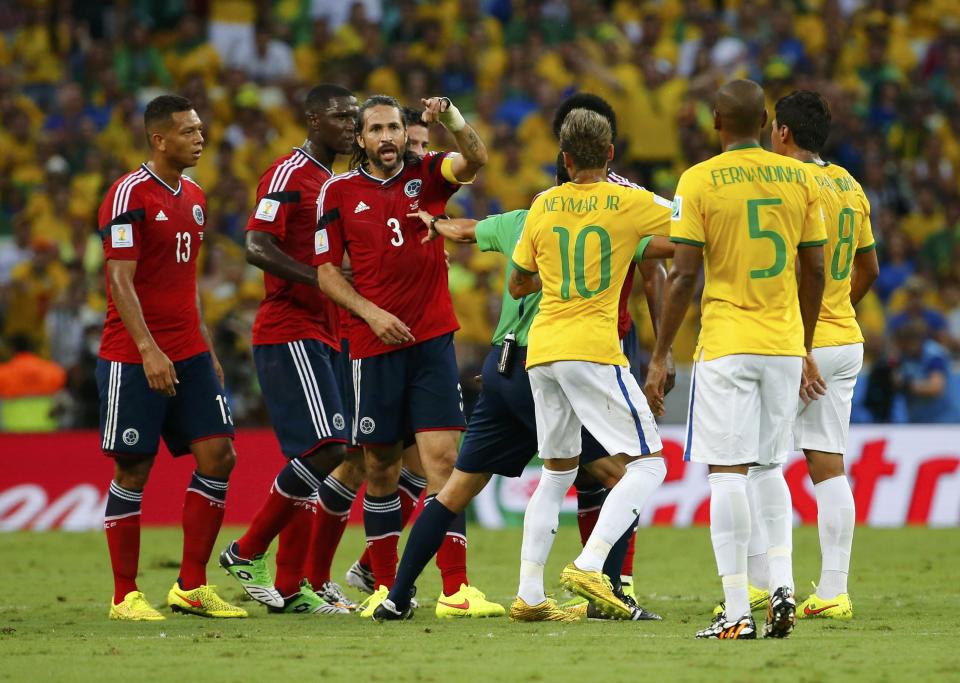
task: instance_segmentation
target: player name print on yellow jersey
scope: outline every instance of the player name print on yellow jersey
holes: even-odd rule
[[[579,360],[626,366],[626,359],[620,348],[617,325],[620,291],[640,240],[647,235],[667,235],[672,203],[646,190],[626,187],[607,182],[585,184],[566,183],[546,191],[536,198],[527,217],[524,229],[513,255],[514,265],[523,271],[539,272],[543,287],[543,296],[528,337],[527,367],[562,360]]]
[[[822,245],[826,240],[819,185],[813,180],[811,171],[800,162],[764,150],[757,145],[738,146],[688,169],[679,181],[671,225],[671,241],[704,247],[705,284],[701,304],[701,330],[695,357],[708,360],[731,354],[805,355],[795,268],[798,247]]]
[[[814,348],[861,343],[863,338],[850,297],[854,254],[876,248],[871,226],[869,202],[858,183],[841,167],[834,164],[820,165],[810,161],[807,166],[821,190],[828,241],[824,248],[825,288],[813,344]]]

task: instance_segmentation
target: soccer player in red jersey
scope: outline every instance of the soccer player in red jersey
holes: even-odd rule
[[[319,491],[318,523],[321,528],[318,534],[318,541],[312,545],[313,557],[311,580],[316,585],[329,584],[331,592],[340,587],[330,577],[332,561],[347,524],[350,510],[360,487],[365,481],[362,451],[351,443],[347,448],[347,457],[321,484]],[[402,528],[409,521],[426,485],[425,475],[413,434],[404,436],[404,445],[398,490],[400,495]],[[403,112],[407,135],[407,150],[420,158],[426,155],[429,144],[429,126],[422,118],[422,110],[404,107]],[[370,559],[370,549],[365,549],[361,556],[348,570],[345,577],[348,584],[364,593],[371,594],[376,590]],[[348,353],[349,341],[343,338],[337,369],[345,410],[349,413],[353,403],[352,371]],[[340,308],[345,317],[342,327],[345,335],[350,316],[346,309]],[[440,564],[446,567],[448,556],[443,556]]]
[[[97,214],[105,253],[107,312],[96,371],[100,402],[101,450],[115,460],[115,474],[109,489],[105,514],[105,527],[115,586],[109,617],[117,620],[151,621],[164,619],[137,588],[142,495],[162,437],[174,457],[192,453],[197,467],[187,488],[183,511],[183,556],[178,579],[168,593],[167,603],[173,610],[211,617],[247,617],[247,612],[222,600],[206,582],[205,569],[222,522],[229,475],[237,458],[232,443],[234,430],[223,382],[223,373],[200,317],[195,267],[205,224],[205,201],[202,189],[181,172],[197,163],[203,148],[202,124],[188,99],[167,94],[149,102],[143,117],[151,151],[150,160],[112,184]]]
[[[327,181],[319,197],[314,261],[320,286],[330,297],[353,313],[349,328],[355,397],[354,437],[364,450],[368,484],[364,502],[365,526],[377,588],[362,614],[369,616],[385,597],[395,578],[401,515],[397,485],[400,463],[399,443],[405,434],[413,430],[426,472],[428,494],[436,494],[451,473],[464,420],[452,334],[458,327],[449,293],[443,246],[439,243],[422,244],[424,223],[407,215],[421,206],[437,215],[462,182],[470,182],[487,157],[485,146],[447,97],[425,100],[424,122],[440,121],[453,135],[461,153],[429,153],[421,160],[408,151],[402,108],[392,97],[374,96],[361,105],[356,139],[358,168]],[[504,613],[503,607],[490,602],[466,580],[464,539],[448,535],[445,543],[459,546],[462,558],[457,572],[446,574],[438,606],[447,605],[450,616],[487,616]],[[352,286],[339,271],[344,252],[350,256],[354,282]]]
[[[351,153],[358,104],[348,89],[326,83],[312,89],[305,98],[305,113],[309,136],[303,145],[276,160],[259,179],[256,208],[247,225],[246,251],[248,261],[263,270],[266,293],[253,324],[253,355],[265,403],[287,464],[279,471],[266,500],[245,534],[220,553],[220,564],[254,599],[266,604],[271,612],[294,614],[346,614],[354,605],[327,576],[315,585],[312,561],[328,542],[317,513],[319,483],[342,461],[347,434],[347,424],[334,369],[340,347],[340,308],[319,290],[312,265],[316,219],[316,199],[338,154]],[[265,558],[268,545],[280,535],[275,584]]]

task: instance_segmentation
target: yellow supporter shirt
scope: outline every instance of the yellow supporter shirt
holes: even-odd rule
[[[644,235],[665,235],[669,232],[670,202],[646,190],[625,187],[606,182],[579,184],[569,182],[543,192],[534,200],[512,258],[514,266],[529,273],[538,272],[543,284],[542,301],[529,333],[527,368],[556,361],[577,360],[624,366],[628,363],[621,350],[617,328],[620,291],[640,240]]]
[[[674,203],[670,240],[704,247],[705,284],[702,299],[701,330],[696,353],[707,360],[734,354],[805,356],[795,265],[798,247],[824,244],[827,239],[819,189],[809,168],[801,162],[763,150],[757,145],[734,147],[685,171],[680,179]]]
[[[871,227],[869,202],[859,185],[844,168],[833,164],[822,165],[806,164],[823,190],[821,194],[828,239],[824,251],[825,289],[813,344],[814,348],[859,343],[863,338],[850,297],[854,254],[875,249],[875,242]]]

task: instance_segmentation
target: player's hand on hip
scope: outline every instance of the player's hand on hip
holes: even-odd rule
[[[827,387],[825,382],[821,376],[816,362],[811,354],[804,356],[800,392],[801,399],[807,404],[826,394]]]
[[[667,366],[666,361],[651,360],[647,373],[645,385],[643,390],[652,411],[655,416],[662,416],[664,413],[664,391],[667,379]]]
[[[376,309],[378,310],[367,318],[367,322],[373,331],[384,344],[393,345],[398,345],[415,341],[411,331],[399,318],[382,309]]]
[[[176,394],[175,386],[178,382],[174,365],[167,356],[157,346],[143,353],[143,368],[150,388],[165,396],[171,397]]]
[[[675,387],[676,379],[676,369],[672,355],[672,351],[668,351],[666,358],[666,375],[664,389],[664,395],[669,394],[671,390]]]

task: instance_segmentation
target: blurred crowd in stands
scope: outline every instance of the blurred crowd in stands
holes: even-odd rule
[[[98,417],[93,369],[105,303],[101,246],[95,231],[97,206],[111,182],[149,157],[141,117],[146,100],[172,90],[191,99],[206,126],[205,154],[191,174],[206,190],[209,220],[199,277],[205,316],[214,334],[239,424],[261,424],[266,420],[250,359],[250,326],[263,289],[261,273],[244,262],[242,240],[260,172],[305,137],[301,116],[304,91],[320,81],[338,82],[362,97],[382,91],[415,106],[424,95],[445,94],[454,100],[487,143],[491,160],[478,179],[452,198],[449,213],[475,217],[528,206],[532,195],[551,184],[556,148],[549,123],[560,99],[579,89],[601,94],[614,105],[620,119],[615,170],[670,198],[682,170],[718,152],[710,101],[718,85],[737,76],[762,82],[770,104],[797,87],[820,90],[832,104],[833,131],[823,156],[850,169],[871,201],[881,266],[880,280],[859,309],[868,359],[854,417],[859,421],[959,421],[960,392],[951,366],[960,355],[960,4],[955,0],[473,0],[161,0],[14,0],[0,3],[0,327],[0,428],[94,427]],[[467,246],[451,246],[450,286],[462,328],[457,337],[462,371],[469,388],[495,325],[502,288],[502,259]],[[692,310],[674,352],[679,362],[692,358],[699,316]],[[51,397],[51,411],[17,408],[15,399],[38,393]],[[653,340],[641,295],[633,307],[644,347]],[[447,146],[442,129],[434,127],[432,148]]]

